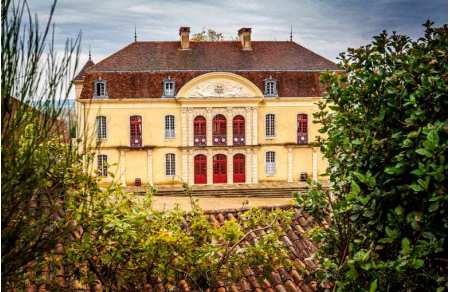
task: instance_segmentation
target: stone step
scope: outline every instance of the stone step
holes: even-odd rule
[[[294,192],[305,192],[307,188],[269,188],[263,189],[259,188],[249,189],[239,189],[210,189],[192,190],[191,192],[192,196],[204,197],[202,196],[222,197],[281,197],[292,197]],[[179,189],[177,190],[169,190],[160,190],[155,194],[158,196],[185,196],[184,191]]]

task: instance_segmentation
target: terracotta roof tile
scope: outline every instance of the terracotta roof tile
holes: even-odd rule
[[[178,70],[189,71],[197,70],[218,71],[235,71],[239,70],[248,71],[256,70],[265,71],[284,71],[288,70],[303,71],[337,70],[336,64],[294,42],[286,41],[252,41],[252,51],[242,51],[240,41],[194,42],[190,42],[190,50],[180,50],[180,43],[176,41],[146,41],[132,43],[103,60],[91,68],[91,71],[174,71]]]
[[[74,79],[74,81],[82,81],[86,75],[88,69],[95,65],[93,61],[90,59],[89,59],[82,68],[78,74]]]

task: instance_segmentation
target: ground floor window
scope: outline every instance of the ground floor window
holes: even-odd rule
[[[166,175],[169,176],[175,176],[175,154],[171,153],[167,153],[169,154],[166,154],[166,159],[165,163],[166,169]]]
[[[98,174],[99,176],[106,177],[108,174],[107,156],[108,155],[101,154],[97,156],[97,168]]]
[[[275,163],[275,152],[273,151],[269,151],[267,152],[266,153],[266,158],[265,156],[266,161],[265,170],[267,176],[271,176],[275,175],[276,170]]]

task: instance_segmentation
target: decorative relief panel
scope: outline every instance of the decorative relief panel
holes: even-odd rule
[[[189,97],[249,97],[254,95],[251,91],[246,88],[242,85],[236,82],[229,80],[222,80],[209,80],[201,83],[197,85],[190,90],[188,94]]]

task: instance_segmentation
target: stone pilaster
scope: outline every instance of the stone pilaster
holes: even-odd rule
[[[232,146],[233,144],[233,117],[234,117],[233,113],[233,109],[232,107],[228,107],[226,110],[227,128],[227,144],[228,146]]]
[[[245,162],[245,167],[246,179],[246,183],[248,184],[252,183],[252,156],[251,149],[249,148],[246,149]]]
[[[213,157],[212,150],[210,149],[208,149],[207,158],[207,184],[213,184]],[[210,141],[212,140],[207,140]]]
[[[252,114],[251,109],[250,107],[246,107],[245,110],[245,144],[248,145],[252,145],[252,123],[251,116]]]
[[[153,185],[153,153],[152,149],[147,149],[147,183],[150,183],[148,184]]]
[[[190,108],[188,108],[187,119],[187,145],[189,146],[193,146],[193,118],[194,120],[192,109]]]
[[[188,155],[187,150],[182,150],[182,178],[183,182],[188,182],[189,172]]]
[[[312,159],[312,171],[313,181],[317,181],[318,177],[318,153],[316,148],[313,148]]]
[[[257,107],[252,107],[252,145],[257,145],[258,143],[258,118]]]
[[[212,144],[212,109],[213,108],[209,107],[207,108],[206,109],[206,122],[207,138],[206,136],[207,142],[207,146],[213,145]]]
[[[194,175],[193,158],[193,152],[192,150],[188,150],[187,168],[188,169],[187,173],[188,175],[187,179],[187,183],[190,185],[193,185],[194,183]]]
[[[233,153],[231,149],[229,149],[227,155],[227,184],[233,184]]]
[[[287,149],[287,181],[289,182],[293,182],[293,156],[292,149],[293,148],[289,147]]]
[[[186,108],[182,108],[181,111],[181,123],[182,141],[182,146],[187,146],[188,144],[188,121],[187,119],[188,117]]]
[[[256,184],[257,182],[258,184],[258,156],[257,158],[258,153],[256,149],[253,149],[252,158],[252,183]]]

